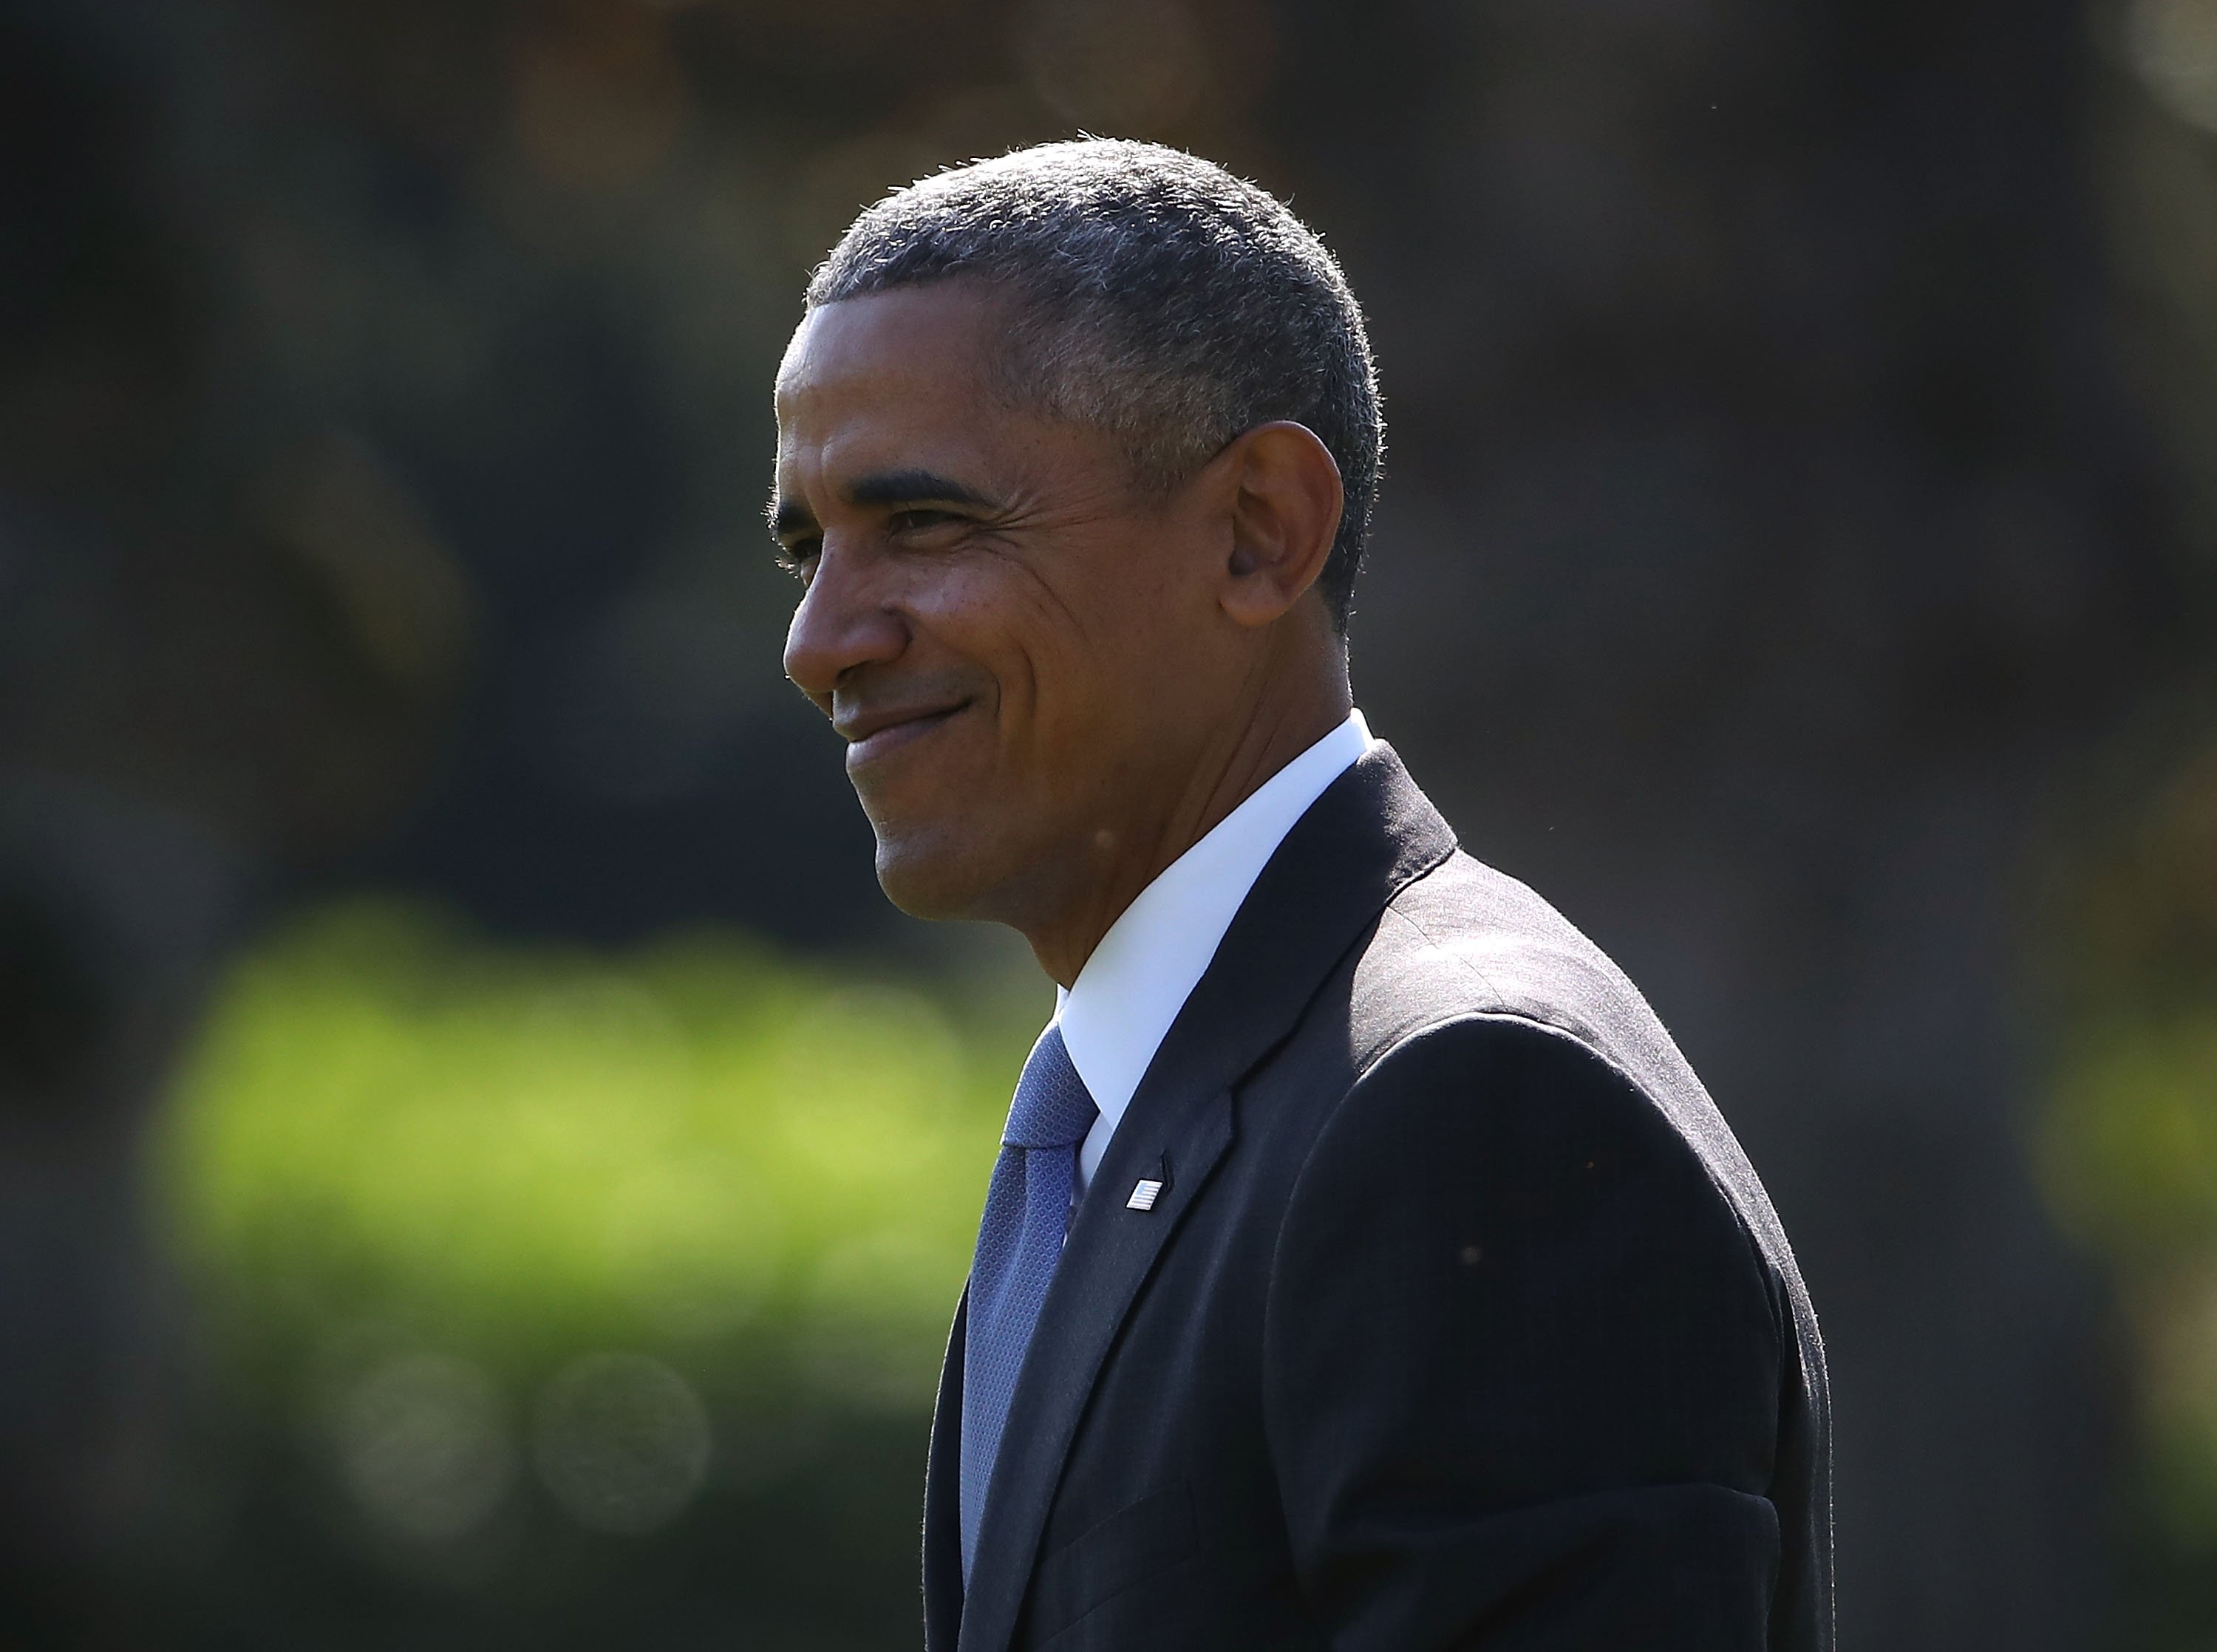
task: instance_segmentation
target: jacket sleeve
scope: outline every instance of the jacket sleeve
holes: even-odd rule
[[[1777,1434],[1785,1311],[1755,1242],[1686,1138],[1626,1076],[1572,1038],[1518,1018],[1473,1016],[1415,1036],[1381,1058],[1343,1100],[1302,1168],[1276,1244],[1265,1321],[1265,1417],[1302,1591],[1342,1652],[1434,1652],[1434,1649],[1762,1649],[1781,1554],[1778,1515],[1767,1497]]]

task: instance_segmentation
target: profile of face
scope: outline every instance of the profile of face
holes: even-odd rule
[[[804,584],[784,650],[785,670],[848,740],[847,770],[877,836],[877,873],[894,903],[918,916],[992,918],[1031,932],[1113,882],[1115,868],[1166,863],[1213,806],[1207,778],[1269,730],[1290,656],[1337,650],[1322,602],[1310,590],[1338,520],[1339,475],[1321,443],[1299,425],[1263,425],[1238,439],[1166,496],[1136,489],[1125,453],[1102,431],[1012,404],[990,372],[1010,320],[1008,297],[971,282],[952,281],[842,300],[813,310],[795,333],[776,380],[778,445],[774,526],[786,560]]]

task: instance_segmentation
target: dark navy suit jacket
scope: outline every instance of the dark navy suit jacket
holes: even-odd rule
[[[1322,795],[1273,856],[1147,1071],[1077,1215],[1011,1404],[966,1594],[960,1570],[957,1501],[963,1325],[958,1311],[934,1424],[923,1543],[928,1652],[1217,1652],[1269,1649],[1431,1652],[1436,1649],[1828,1649],[1831,1645],[1829,1405],[1818,1326],[1777,1217],[1727,1125],[1643,998],[1599,951],[1528,889],[1468,858],[1389,749],[1376,747]],[[1126,1208],[1141,1177],[1168,1182],[1151,1210]]]

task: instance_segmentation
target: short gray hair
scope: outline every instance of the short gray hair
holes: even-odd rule
[[[1314,432],[1338,465],[1345,496],[1342,523],[1317,587],[1343,633],[1365,546],[1382,453],[1384,424],[1362,311],[1338,264],[1318,237],[1272,195],[1213,163],[1167,146],[1125,140],[1086,139],[1042,145],[942,172],[899,189],[863,211],[812,275],[807,307],[963,276],[1010,287],[1023,305],[1010,344],[1011,390],[1032,404],[1110,433],[1123,445],[1141,487],[1165,493],[1245,429],[1270,420],[1294,420]]]

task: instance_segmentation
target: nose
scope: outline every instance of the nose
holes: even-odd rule
[[[892,660],[900,654],[909,639],[906,624],[874,587],[865,559],[827,541],[819,552],[817,567],[792,617],[783,656],[785,674],[829,715],[833,692],[850,672],[864,665]]]

